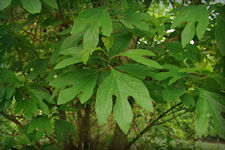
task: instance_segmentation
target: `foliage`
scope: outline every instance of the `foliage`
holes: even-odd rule
[[[174,0],[169,1],[163,0],[112,0],[108,1],[98,0],[66,0],[0,0],[0,124],[0,149],[136,149],[167,149],[174,148],[174,143],[179,147],[183,145],[186,140],[193,142],[204,137],[218,137],[225,139],[225,54],[225,19],[224,4],[211,0],[207,1],[195,0],[191,2]]]

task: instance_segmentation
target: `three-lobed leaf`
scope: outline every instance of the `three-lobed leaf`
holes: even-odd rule
[[[197,37],[200,39],[202,38],[207,28],[209,20],[209,14],[207,9],[205,5],[200,5],[198,6],[190,6],[179,9],[179,13],[172,25],[171,27],[174,28],[186,22],[187,24],[184,29],[182,33],[181,38],[182,47],[185,47],[193,38],[196,32]],[[195,28],[195,25],[197,22],[197,26]]]
[[[133,114],[128,99],[131,96],[136,102],[138,104],[144,108],[149,111],[153,111],[153,107],[151,102],[151,98],[147,89],[141,80],[138,79],[134,77],[124,73],[121,73],[115,70],[112,70],[109,76],[105,78],[100,85],[97,92],[96,103],[95,108],[96,106],[96,112],[99,124],[101,124],[105,123],[113,108],[113,114],[114,114],[115,119],[120,127],[124,133],[127,133],[130,127],[133,116]],[[114,106],[114,108],[113,105],[112,100],[114,94],[116,97],[116,102]]]

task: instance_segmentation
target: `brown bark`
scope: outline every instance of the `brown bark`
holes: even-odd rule
[[[78,111],[78,113],[77,132],[79,140],[78,141],[78,149],[80,150],[84,149],[83,150],[89,149],[91,146],[90,129],[90,115],[91,109],[90,105],[87,104],[85,109],[80,108]]]
[[[118,125],[117,123],[116,126],[116,127],[114,131],[114,135],[110,146],[109,149],[110,150],[124,150],[126,146],[128,143],[127,135],[123,133],[119,126]]]

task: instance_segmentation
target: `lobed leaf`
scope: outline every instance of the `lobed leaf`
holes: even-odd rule
[[[181,38],[182,47],[185,47],[193,38],[196,32],[196,34],[199,40],[202,38],[207,28],[209,20],[209,14],[207,9],[205,5],[200,5],[198,6],[192,6],[184,7],[179,10],[179,13],[172,25],[171,27],[174,28],[180,25],[185,22],[187,23],[182,33]],[[195,25],[197,22],[197,26],[195,28]]]
[[[96,103],[95,108],[96,106],[96,112],[99,124],[101,124],[105,123],[112,110],[112,106],[113,108],[113,113],[115,118],[115,119],[122,130],[125,134],[127,133],[130,127],[133,116],[133,115],[130,104],[129,105],[128,98],[129,96],[133,97],[136,102],[141,106],[147,110],[149,111],[153,111],[153,107],[151,102],[151,98],[146,87],[145,86],[142,82],[136,78],[126,74],[118,72],[119,71],[113,70],[112,70],[109,76],[105,78],[100,85],[97,92]],[[114,106],[114,107],[112,105],[112,96],[115,95],[116,97],[116,102]]]

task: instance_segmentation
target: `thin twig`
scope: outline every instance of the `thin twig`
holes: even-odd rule
[[[125,149],[125,150],[129,149],[129,147],[133,144],[143,135],[153,126],[154,126],[155,123],[162,118],[168,113],[172,110],[178,106],[182,104],[181,102],[177,104],[172,107],[165,112],[163,113],[157,118],[153,121],[139,133],[131,142],[129,142]]]
[[[7,113],[1,112],[0,113],[0,114],[6,118],[7,119],[13,122],[19,126],[19,128],[23,129],[23,127],[21,123],[14,117],[16,116],[5,114]]]

